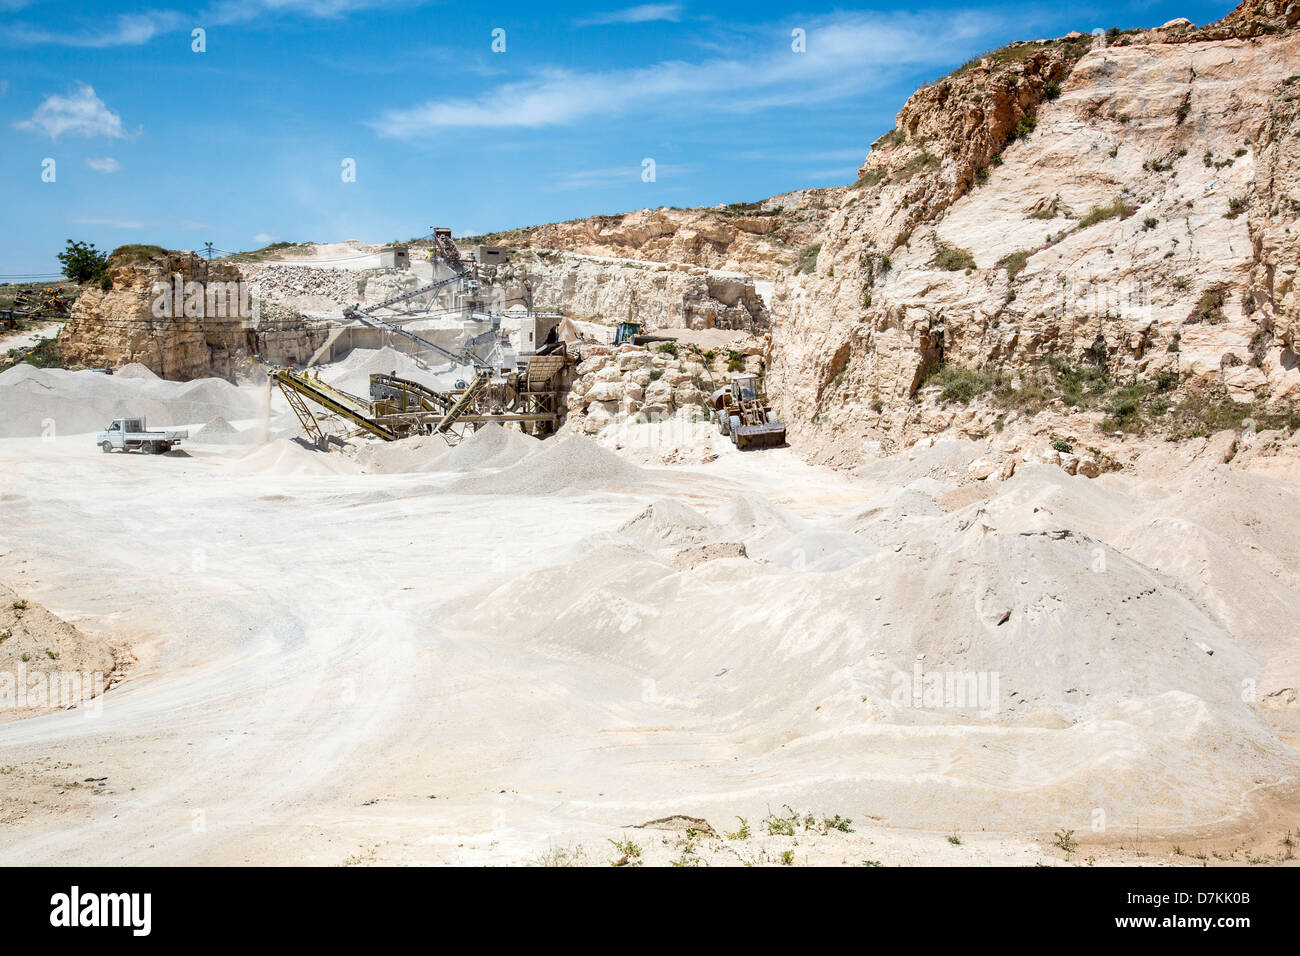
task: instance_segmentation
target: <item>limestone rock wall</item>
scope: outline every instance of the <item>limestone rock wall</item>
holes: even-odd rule
[[[650,328],[716,328],[762,333],[770,323],[769,315],[751,277],[728,275],[685,265],[598,258],[576,254],[526,252],[515,255],[510,264],[499,272],[494,284],[504,298],[495,304],[502,308],[531,299],[536,309],[561,308],[574,318],[611,324],[623,321],[640,321]]]
[[[1300,33],[1248,20],[1224,38],[1204,39],[1201,31],[1155,31],[1105,40],[1077,37],[991,58],[915,94],[900,112],[896,131],[875,144],[858,181],[829,217],[812,271],[781,276],[774,289],[770,386],[798,441],[841,450],[906,439],[951,425],[952,409],[929,425],[913,398],[927,372],[940,362],[967,368],[1026,369],[1054,355],[1075,362],[1102,354],[1112,375],[1148,377],[1172,369],[1186,381],[1213,384],[1236,396],[1286,402],[1300,397],[1300,374],[1294,349],[1300,158],[1297,95],[1300,91]]]
[[[114,368],[137,361],[165,379],[182,380],[212,376],[230,378],[251,368],[253,355],[272,363],[302,362],[327,339],[329,328],[273,306],[264,307],[260,320],[254,323],[237,318],[158,318],[153,315],[154,284],[178,273],[186,281],[238,281],[241,276],[236,267],[216,262],[208,264],[189,256],[174,255],[112,269],[110,289],[87,286],[75,302],[69,320],[57,337],[62,359],[70,365]]]

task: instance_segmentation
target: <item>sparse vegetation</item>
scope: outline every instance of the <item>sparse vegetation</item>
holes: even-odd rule
[[[1198,300],[1194,308],[1185,321],[1190,324],[1203,322],[1207,324],[1218,324],[1227,320],[1223,310],[1228,294],[1227,287],[1223,285],[1214,285],[1204,291]]]
[[[750,838],[751,834],[751,830],[747,819],[743,817],[736,817],[740,824],[739,828],[734,831],[723,833],[727,840],[733,841],[746,840]]]
[[[941,162],[939,158],[927,150],[923,150],[897,170],[892,177],[893,181],[902,183],[908,181],[916,175],[926,169],[939,166]]]
[[[797,819],[797,815],[792,813],[789,817],[782,817],[770,812],[762,823],[768,835],[777,836],[794,836]]]
[[[584,865],[586,861],[586,854],[581,846],[571,848],[565,847],[553,847],[535,857],[534,865],[545,867],[575,867]]]
[[[875,186],[885,179],[885,173],[878,169],[870,169],[861,173],[855,183],[855,187],[866,187]]]
[[[1112,203],[1106,206],[1096,206],[1078,222],[1077,229],[1083,229],[1114,218],[1125,219],[1133,215],[1136,211],[1136,207],[1121,198],[1117,197]]]
[[[1009,279],[1014,280],[1019,273],[1025,266],[1033,250],[1020,250],[1003,256],[997,261],[996,266],[1000,268],[1005,268]]]
[[[118,247],[107,257],[107,266],[116,267],[143,264],[158,256],[164,256],[168,254],[168,250],[160,246],[149,244],[131,244]]]
[[[1019,119],[1016,125],[1010,135],[1009,140],[1013,141],[1027,137],[1033,132],[1037,124],[1037,117],[1032,113],[1027,113]]]
[[[965,249],[940,245],[932,264],[938,268],[947,271],[961,271],[975,268],[975,261],[971,252]]]
[[[903,142],[906,138],[906,134],[902,131],[896,128],[892,128],[871,144],[871,149],[884,148],[891,148]]]
[[[610,839],[609,841],[613,846],[620,856],[610,864],[615,867],[624,866],[633,866],[640,865],[643,849],[632,840],[616,840]]]
[[[1068,854],[1072,854],[1078,845],[1077,841],[1074,837],[1075,830],[1065,830],[1054,833],[1054,843],[1061,849]]]
[[[822,247],[822,243],[814,243],[805,247],[801,250],[796,268],[796,273],[809,274],[815,272],[818,258]]]

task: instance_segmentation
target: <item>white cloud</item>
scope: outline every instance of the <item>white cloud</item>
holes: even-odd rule
[[[100,157],[96,158],[87,158],[85,162],[88,168],[101,173],[116,173],[122,168],[120,163],[114,157]]]
[[[31,119],[13,124],[16,129],[45,133],[55,140],[65,133],[87,137],[104,136],[111,138],[127,138],[119,115],[110,111],[89,85],[79,83],[77,90],[68,96],[50,95],[36,109]]]
[[[14,25],[6,31],[7,38],[14,42],[29,45],[55,45],[88,48],[141,45],[160,34],[174,30],[189,21],[182,14],[170,11],[150,11],[137,14],[120,14],[112,21],[75,32],[67,31],[57,32],[21,24]]]
[[[0,36],[10,42],[25,45],[53,45],[86,48],[99,48],[143,45],[159,35],[200,26],[246,23],[282,14],[311,19],[337,19],[358,11],[391,6],[408,6],[419,0],[219,0],[206,9],[192,14],[169,10],[148,10],[137,13],[118,14],[115,18],[87,22],[74,29],[53,30],[24,23],[16,23],[0,30]],[[15,10],[26,4],[25,0],[0,0],[0,11],[8,4]]]
[[[901,67],[948,65],[987,39],[996,22],[986,15],[953,13],[937,24],[931,15],[861,13],[836,15],[808,21],[806,53],[792,53],[788,28],[768,28],[727,55],[698,62],[666,61],[648,67],[592,72],[547,70],[528,79],[500,84],[475,98],[431,100],[410,108],[387,110],[369,124],[382,136],[410,140],[451,128],[539,128],[627,114],[679,113],[686,107],[699,112],[753,112],[767,108],[822,103],[859,95],[886,86]]]
[[[679,3],[655,3],[645,4],[599,14],[575,22],[580,26],[639,23],[662,21],[679,22],[683,8]]]
[[[356,12],[392,6],[412,6],[411,0],[220,0],[203,13],[202,18],[215,23],[237,23],[259,19],[267,15],[287,14],[316,19],[337,19]]]
[[[147,224],[143,222],[134,220],[111,219],[97,218],[79,218],[74,220],[77,224],[103,226],[125,230],[135,230],[145,228]]]
[[[265,245],[279,240],[277,236],[268,232],[260,232],[253,235],[252,240]]]
[[[641,182],[642,168],[640,162],[623,166],[584,170],[576,170],[566,174],[549,187],[547,191],[561,191],[579,189],[596,189]],[[681,165],[658,164],[655,170],[656,180],[677,176],[692,171],[693,167]]]
[[[9,81],[6,79],[0,81],[0,96],[4,96],[7,95],[9,88]]]

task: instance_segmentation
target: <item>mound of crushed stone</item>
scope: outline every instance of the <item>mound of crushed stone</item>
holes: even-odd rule
[[[574,435],[563,439],[494,474],[463,478],[449,486],[449,492],[465,494],[502,494],[545,495],[610,488],[625,488],[637,485],[645,479],[645,470],[629,463],[585,436]]]
[[[238,387],[220,379],[200,379],[187,382],[174,382],[156,378],[109,375],[88,370],[42,369],[22,363],[0,374],[0,437],[32,437],[47,433],[47,423],[52,422],[57,435],[96,433],[117,417],[146,417],[151,427],[180,427],[221,417],[232,421],[256,416],[264,389]]]
[[[249,453],[231,464],[232,470],[243,473],[252,473],[276,476],[296,476],[354,474],[358,470],[356,464],[340,454],[317,451],[303,446],[294,440],[276,439]]]
[[[115,376],[128,379],[158,380],[160,377],[144,364],[140,363],[130,363],[117,369],[114,373]]]
[[[105,638],[86,633],[25,596],[0,584],[0,674],[10,679],[0,679],[0,707],[20,713],[37,712],[51,708],[63,709],[85,703],[120,678],[114,650]]]
[[[450,448],[441,436],[414,436],[392,442],[375,441],[362,444],[356,455],[356,460],[365,474],[402,474],[435,470],[439,459],[447,454]]]
[[[700,544],[717,539],[720,529],[709,518],[692,507],[674,499],[659,498],[619,528],[619,533],[647,547],[656,548],[672,546],[678,548]]]
[[[217,416],[191,435],[191,440],[195,442],[214,444],[225,444],[238,443],[247,439],[242,432],[221,416]]]
[[[534,570],[502,586],[452,620],[457,626],[489,626],[526,645],[608,662],[650,676],[663,700],[691,699],[693,730],[730,732],[738,721],[772,767],[794,736],[800,742],[787,770],[826,803],[849,805],[867,784],[875,811],[894,825],[941,827],[949,819],[977,819],[1002,829],[1047,827],[1084,807],[1105,806],[1111,819],[1167,827],[1232,811],[1261,780],[1282,780],[1300,769],[1300,756],[1279,741],[1240,689],[1260,665],[1214,616],[1175,584],[1083,533],[1000,529],[952,513],[919,531],[934,540],[925,553],[884,551],[838,570],[813,575],[754,561],[707,561],[685,576],[648,555],[606,545],[566,565]],[[1187,783],[1186,760],[1196,753],[1196,780]],[[1095,572],[1098,551],[1106,553],[1106,573]]]
[[[455,446],[446,454],[439,457],[429,470],[456,472],[470,472],[481,469],[505,468],[513,465],[541,448],[541,441],[514,429],[508,429],[497,423],[489,423]]]

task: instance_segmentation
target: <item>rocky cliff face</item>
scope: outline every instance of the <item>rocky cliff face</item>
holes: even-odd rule
[[[775,288],[770,383],[799,440],[840,455],[947,429],[962,412],[940,405],[921,387],[938,369],[983,372],[985,386],[1001,375],[1004,393],[1023,395],[1045,374],[1055,386],[1063,367],[1119,382],[1166,382],[1220,389],[1232,397],[1278,403],[1300,398],[1296,351],[1296,240],[1300,200],[1297,99],[1300,94],[1300,34],[1287,28],[1297,8],[1263,4],[1272,21],[1246,15],[1201,31],[1180,25],[1157,31],[1013,45],[916,93],[901,110],[895,130],[878,142],[819,237],[821,248],[811,273],[782,276]],[[987,431],[1000,416],[989,413],[978,426]]]
[[[77,300],[57,341],[62,358],[69,365],[114,368],[140,362],[161,377],[178,381],[210,376],[231,378],[250,369],[253,355],[272,363],[302,362],[325,341],[329,329],[281,309],[259,304],[260,317],[254,322],[237,316],[185,315],[184,295],[172,313],[160,318],[153,313],[158,294],[155,285],[181,275],[183,282],[236,284],[242,278],[236,267],[219,263],[208,264],[184,254],[170,254],[143,261],[124,263],[110,269],[110,288],[88,287]]]
[[[501,309],[517,303],[532,304],[537,308],[561,308],[574,318],[609,323],[636,320],[651,328],[715,328],[757,333],[766,331],[771,319],[751,277],[678,264],[590,257],[581,254],[526,251],[515,255],[508,266],[499,271],[492,288],[504,298],[495,305]]]
[[[691,265],[712,269],[740,272],[760,280],[771,279],[796,262],[800,251],[822,227],[827,211],[836,207],[840,189],[809,189],[778,196],[762,201],[699,209],[645,209],[621,215],[601,216],[531,227],[477,238],[487,244],[502,244],[517,249],[562,251],[589,255]]]

